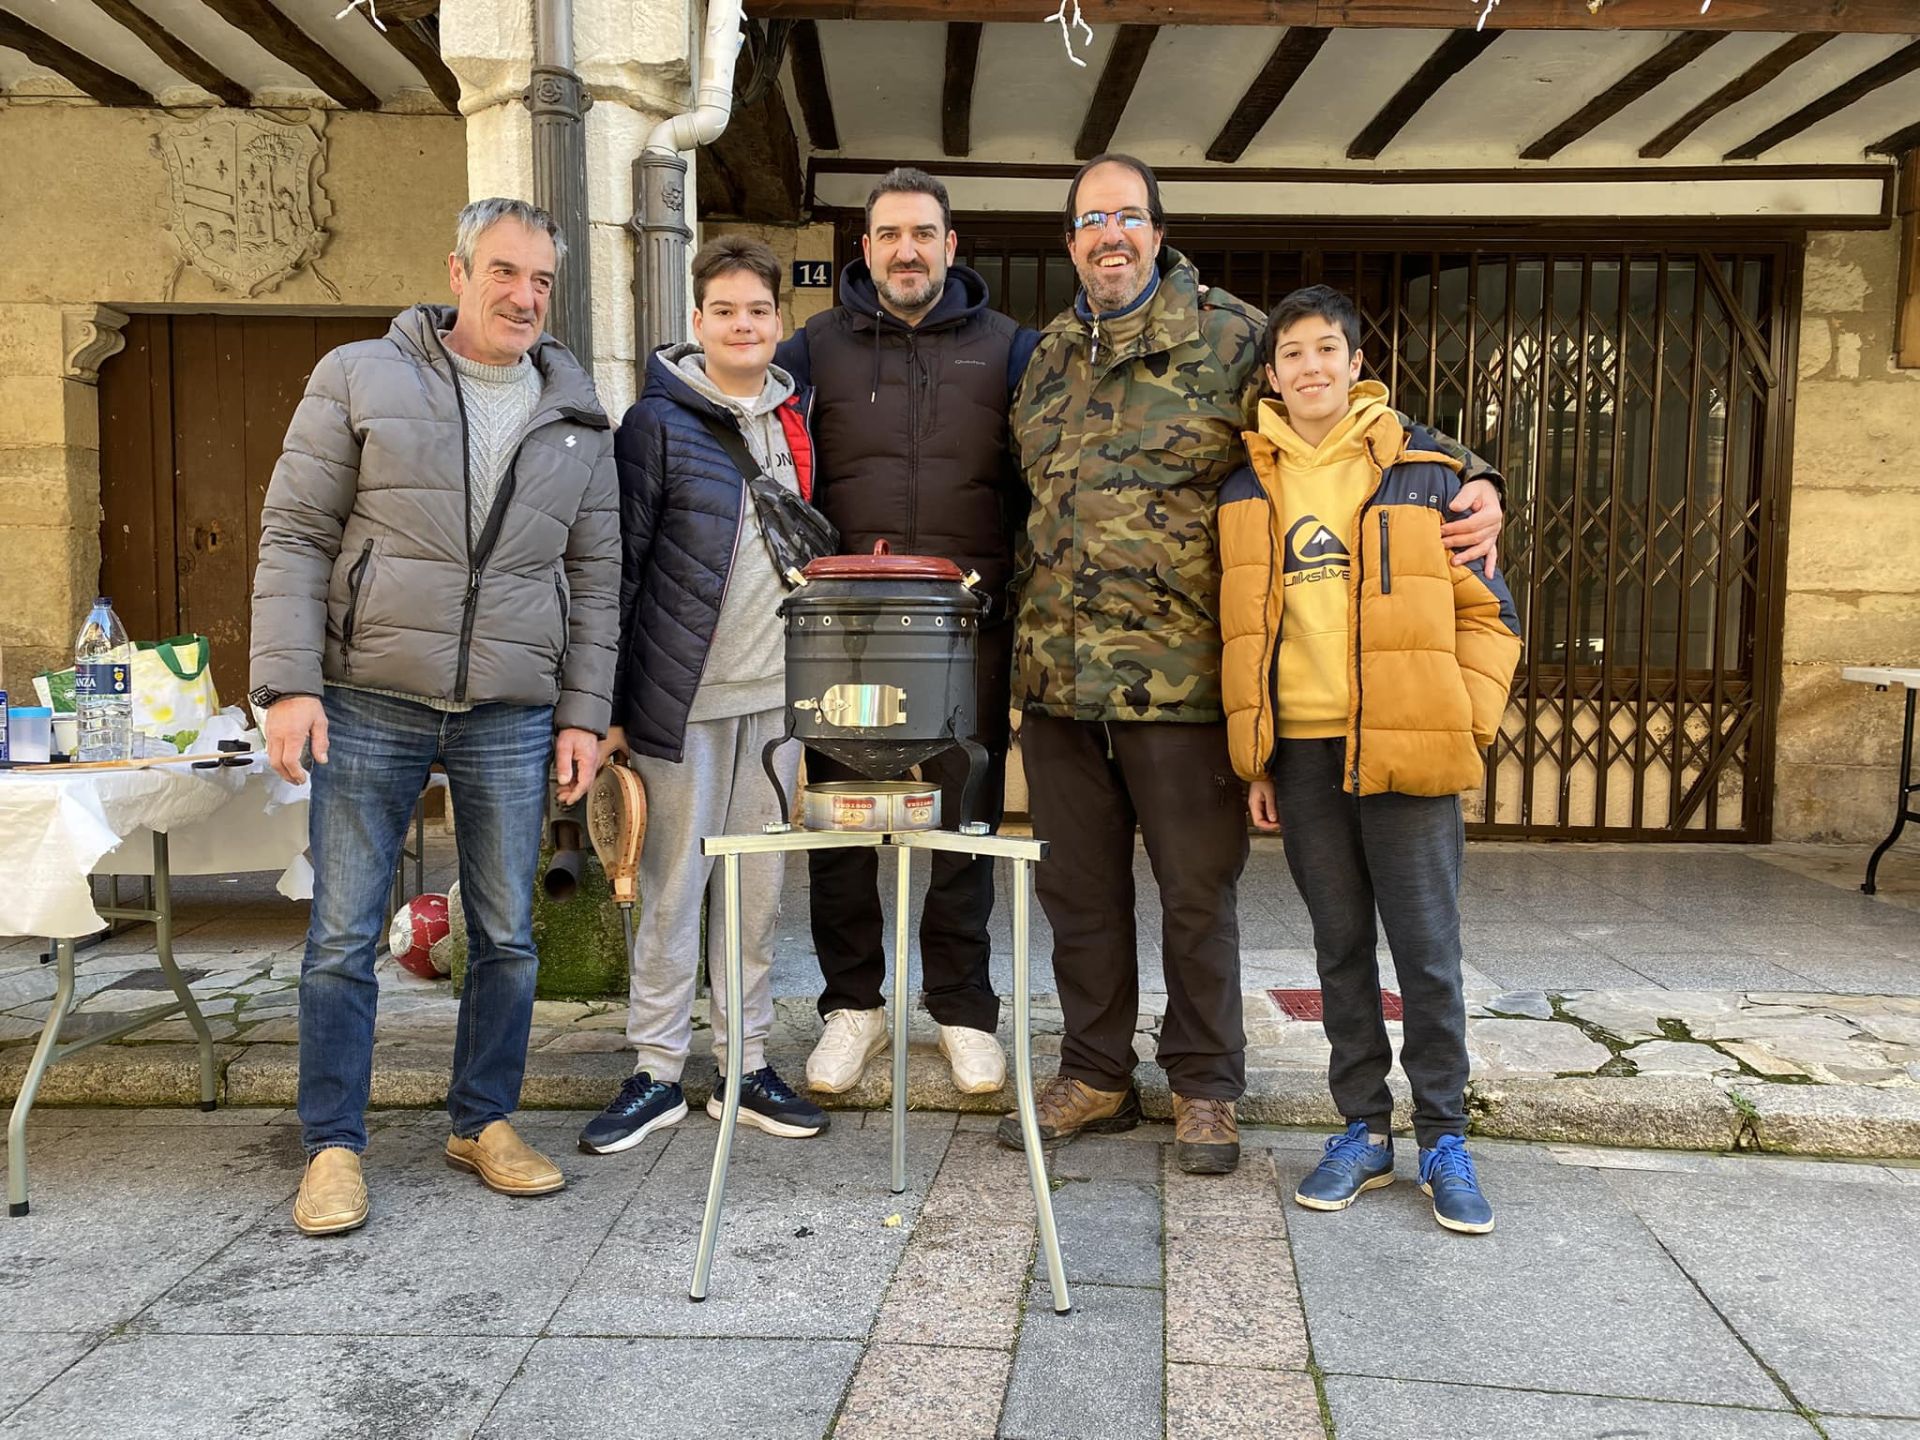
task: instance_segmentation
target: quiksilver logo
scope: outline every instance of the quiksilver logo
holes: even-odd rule
[[[1291,585],[1344,578],[1350,573],[1351,557],[1346,544],[1317,516],[1305,515],[1290,528],[1286,538],[1284,563],[1285,585]]]

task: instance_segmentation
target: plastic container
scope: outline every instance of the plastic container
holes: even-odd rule
[[[131,687],[133,647],[109,597],[97,597],[75,644],[75,692],[78,723],[78,759],[82,761],[124,761],[132,756],[132,698]]]
[[[8,718],[8,754],[11,764],[47,763],[51,757],[52,711],[46,707],[10,707]]]

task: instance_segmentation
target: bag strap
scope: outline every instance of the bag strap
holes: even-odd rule
[[[764,471],[754,458],[738,428],[725,422],[710,412],[703,410],[697,415],[703,425],[722,448],[748,484],[764,476]]]
[[[179,680],[188,681],[197,679],[207,669],[209,645],[205,637],[195,634],[187,634],[141,646],[140,649],[150,649]],[[197,660],[189,669],[184,662],[180,651],[189,648],[197,650]]]

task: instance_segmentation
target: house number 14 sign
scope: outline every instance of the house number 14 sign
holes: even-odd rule
[[[792,283],[795,288],[825,288],[831,285],[831,262],[822,260],[794,260],[792,264]]]

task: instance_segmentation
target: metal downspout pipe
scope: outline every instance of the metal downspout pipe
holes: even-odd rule
[[[687,339],[689,323],[686,301],[687,252],[693,235],[688,219],[687,162],[682,153],[719,138],[731,119],[734,71],[742,34],[742,0],[708,0],[694,107],[661,123],[651,134],[633,167],[635,214],[630,227],[636,235],[635,275],[637,388],[643,383],[646,360],[659,346]]]
[[[574,68],[572,0],[535,0],[532,77],[524,101],[532,115],[533,201],[554,217],[569,245],[572,258],[559,269],[549,310],[548,330],[588,368],[592,367],[590,238],[587,203],[584,115],[592,102]]]

